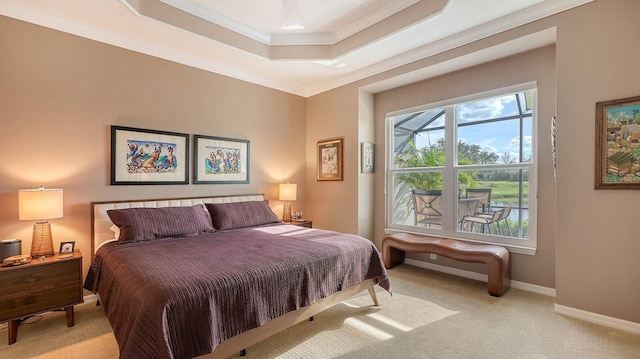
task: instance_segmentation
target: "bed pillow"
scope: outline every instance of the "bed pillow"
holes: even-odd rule
[[[210,214],[213,225],[216,230],[221,230],[243,228],[281,222],[269,206],[267,200],[262,201],[252,201],[228,203],[209,203],[205,204]]]
[[[207,213],[203,206],[200,204],[195,206],[148,208],[135,208],[112,210],[108,210],[107,213],[111,220],[120,230],[120,234],[118,238],[118,244],[173,238],[193,236],[209,233],[213,233],[215,230],[212,226]]]
[[[114,238],[117,239],[119,238],[120,234],[120,228],[114,224],[112,224],[112,226],[110,228],[111,231],[114,232]]]

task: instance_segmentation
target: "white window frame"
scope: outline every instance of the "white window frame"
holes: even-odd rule
[[[534,255],[537,247],[537,183],[538,151],[538,108],[537,81],[492,90],[411,108],[386,113],[386,128],[385,202],[386,234],[402,232],[427,234],[433,236],[459,239],[465,241],[501,245],[516,253]],[[394,174],[404,171],[416,172],[416,169],[406,170],[393,169],[394,157],[394,132],[391,118],[420,111],[430,110],[436,108],[445,108],[445,167],[430,167],[429,170],[441,169],[443,173],[443,190],[442,194],[444,215],[441,229],[396,224],[392,223],[393,209],[393,182]],[[455,166],[455,147],[457,143],[454,111],[455,105],[492,98],[530,90],[534,90],[534,107],[532,119],[532,158],[531,163],[523,163],[468,166]],[[490,169],[494,167],[499,168],[525,168],[529,171],[528,232],[528,239],[497,236],[459,231],[457,227],[457,208],[453,197],[457,188],[457,174],[459,170]],[[456,183],[456,186],[444,188],[444,183]]]

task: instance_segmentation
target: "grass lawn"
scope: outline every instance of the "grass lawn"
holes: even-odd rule
[[[504,202],[512,204],[518,204],[519,183],[515,181],[479,181],[476,188],[491,188],[491,202]],[[526,207],[528,203],[528,182],[523,182],[524,202],[524,206]]]

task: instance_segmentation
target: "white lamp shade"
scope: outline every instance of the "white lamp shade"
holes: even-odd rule
[[[45,189],[42,187],[37,189],[20,190],[18,194],[19,206],[19,220],[43,220],[63,217],[63,189]]]
[[[280,184],[279,187],[279,200],[284,201],[292,201],[296,200],[297,194],[297,184],[292,184],[286,183],[288,184]]]

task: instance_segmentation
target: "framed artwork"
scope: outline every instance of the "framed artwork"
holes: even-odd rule
[[[151,185],[188,184],[189,160],[189,134],[116,126],[111,126],[111,185]]]
[[[318,165],[317,166],[317,181],[343,181],[343,138],[337,138],[328,140],[318,141],[317,146]]]
[[[363,142],[361,145],[361,173],[375,173],[375,148],[373,143]]]
[[[61,242],[60,247],[59,253],[62,254],[70,254],[74,252],[74,250],[75,242],[71,241],[72,242]]]
[[[596,154],[595,189],[640,189],[640,96],[596,103]]]
[[[249,183],[250,179],[250,141],[246,140],[217,137],[198,135],[194,135],[194,184],[234,184]]]

